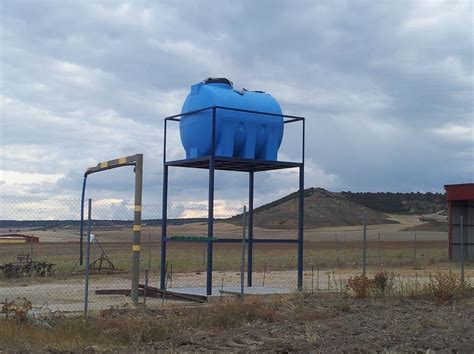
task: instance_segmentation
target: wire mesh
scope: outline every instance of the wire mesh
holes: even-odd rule
[[[50,308],[65,311],[81,311],[83,306],[84,266],[79,265],[79,199],[33,197],[29,196],[1,196],[0,216],[0,301],[25,296],[37,306],[47,304]],[[369,277],[380,271],[387,271],[407,279],[425,279],[439,270],[459,271],[458,263],[448,261],[448,236],[446,223],[440,222],[432,223],[417,215],[393,215],[394,223],[367,226],[367,268]],[[89,308],[93,310],[130,302],[126,296],[96,295],[97,290],[130,290],[131,282],[133,202],[112,200],[93,200],[92,212],[91,275],[90,281]],[[363,237],[361,224],[305,229],[304,256],[304,291],[343,291],[349,278],[362,272]],[[167,247],[166,288],[206,287],[207,251],[207,230],[206,210],[199,206],[186,206],[171,207],[169,211],[168,238],[187,238],[189,242],[170,242]],[[278,244],[254,243],[253,266],[252,286],[257,287],[285,288],[295,292],[297,285],[297,247],[296,243]],[[148,285],[159,288],[161,233],[161,206],[157,204],[144,204],[143,209],[140,267],[140,284],[145,282],[145,269],[149,270]],[[213,248],[213,287],[240,287],[241,243],[214,243]],[[235,210],[220,209],[214,224],[214,238],[219,239],[242,239],[242,219]],[[255,240],[272,238],[297,239],[296,225],[288,222],[281,226],[268,226],[255,217],[254,236]],[[468,281],[474,277],[473,264],[466,264],[466,277]],[[147,306],[161,305],[161,299],[148,299]],[[247,282],[248,254],[245,250],[245,281]]]

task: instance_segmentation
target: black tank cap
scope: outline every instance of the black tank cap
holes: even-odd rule
[[[233,86],[233,82],[226,78],[210,78],[212,77],[205,79],[203,82],[203,84],[220,83],[227,84]]]

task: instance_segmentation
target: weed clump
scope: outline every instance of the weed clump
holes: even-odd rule
[[[348,279],[347,288],[348,291],[353,294],[355,298],[363,299],[367,298],[370,294],[370,293],[374,286],[374,281],[363,275],[358,275],[360,276],[355,276]]]
[[[7,319],[11,319],[19,324],[23,324],[27,318],[28,313],[32,308],[32,303],[26,298],[17,298],[16,300],[6,301],[2,306],[1,311]]]
[[[461,294],[463,290],[463,285],[460,280],[458,276],[454,273],[450,271],[446,273],[439,272],[434,276],[430,277],[429,281],[425,284],[425,290],[428,294],[433,295],[436,302],[440,304],[444,304],[451,303],[456,296]]]
[[[373,282],[373,288],[381,295],[385,295],[391,291],[393,291],[392,290],[394,286],[394,276],[385,271],[380,271],[374,275]]]

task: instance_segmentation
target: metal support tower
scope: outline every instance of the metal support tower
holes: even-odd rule
[[[161,256],[160,263],[160,287],[163,291],[166,286],[166,260],[167,254],[166,250],[168,242],[207,242],[207,270],[206,295],[212,295],[213,255],[213,243],[241,243],[242,239],[223,238],[218,240],[214,236],[214,207],[215,171],[220,170],[244,172],[249,173],[248,214],[248,238],[244,241],[248,244],[247,277],[247,286],[252,286],[253,261],[253,248],[255,243],[276,243],[297,244],[297,286],[301,291],[303,283],[303,256],[304,234],[304,177],[305,131],[305,118],[301,117],[217,106],[213,106],[194,111],[179,114],[164,118],[163,184]],[[257,160],[216,156],[215,154],[217,110],[224,110],[283,117],[285,124],[296,122],[302,122],[302,131],[301,148],[302,156],[300,162]],[[254,176],[256,172],[284,169],[298,168],[299,174],[298,207],[298,226],[296,238],[274,239],[264,239],[254,238],[253,220],[254,204]],[[169,185],[168,181],[169,167],[178,167],[208,169],[208,229],[207,236],[201,240],[172,239],[167,236],[167,225],[168,191]],[[167,125],[168,121],[180,122],[180,117],[201,112],[212,109],[212,152],[209,156],[173,161],[167,161]]]

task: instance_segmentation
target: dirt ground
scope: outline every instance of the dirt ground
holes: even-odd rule
[[[237,352],[257,351],[288,352],[419,352],[427,353],[433,351],[468,353],[474,351],[474,303],[473,299],[461,301],[452,305],[436,305],[427,301],[395,300],[366,300],[344,299],[328,296],[315,298],[309,306],[307,320],[294,321],[283,319],[272,321],[256,320],[233,329],[218,331],[204,331],[197,329],[192,329],[161,342],[133,349],[139,351],[158,350],[192,352],[196,351]],[[126,352],[130,348],[115,348]]]
[[[413,299],[392,297],[364,299],[354,299],[344,294],[329,294],[297,295],[259,299],[247,298],[243,303],[237,299],[215,304],[206,304],[150,310],[130,309],[112,309],[89,319],[88,326],[94,330],[86,330],[81,319],[66,319],[68,324],[50,329],[20,326],[9,328],[10,337],[0,337],[0,352],[35,352],[39,347],[42,351],[55,353],[94,352],[250,352],[298,352],[395,353],[402,352],[425,353],[441,352],[446,353],[471,353],[474,348],[474,298],[458,299],[449,304],[441,305],[428,298]],[[91,333],[100,329],[100,336]]]
[[[9,283],[4,284],[0,283],[0,304],[6,299],[25,298],[30,300],[35,307],[47,305],[50,310],[62,312],[79,312],[83,310],[84,290],[84,280],[80,277],[59,279],[38,278],[16,279]],[[96,295],[95,291],[99,289],[129,289],[131,285],[130,274],[118,274],[105,277],[101,275],[95,275],[91,277],[89,288],[89,310],[98,311],[106,309],[113,305],[118,306],[131,303],[130,298],[118,295]],[[360,268],[336,268],[311,272],[305,270],[303,277],[304,291],[308,293],[315,292],[342,292],[348,279],[352,276],[360,274]],[[404,290],[407,286],[420,285],[426,282],[439,271],[460,273],[452,264],[437,264],[435,267],[415,270],[411,267],[393,268],[388,269],[394,275],[394,287]],[[261,286],[286,289],[290,291],[296,291],[296,271],[272,271],[267,273],[255,272],[253,276],[254,286]],[[176,273],[167,282],[167,288],[175,291],[182,287],[204,287],[206,283],[206,272],[200,273]],[[240,282],[240,272],[222,272],[214,271],[215,286],[234,287],[239,290]],[[163,303],[162,299],[153,299],[149,298],[146,305],[151,308],[173,307],[177,303],[185,306],[185,303],[167,299]],[[474,285],[474,265],[469,265],[465,271],[465,281]],[[151,286],[159,287],[159,274],[151,274],[149,280]],[[373,277],[379,270],[375,268],[369,268],[367,272],[368,277]],[[143,277],[139,282],[144,283]]]

